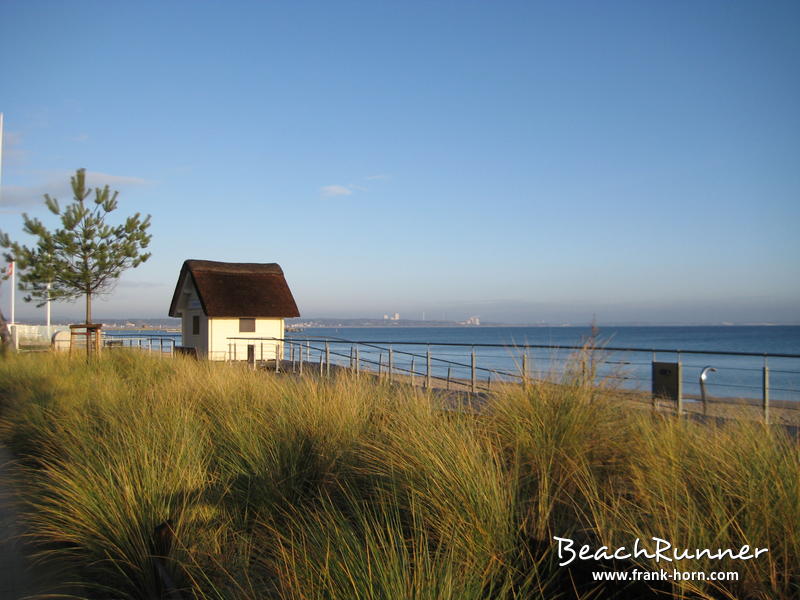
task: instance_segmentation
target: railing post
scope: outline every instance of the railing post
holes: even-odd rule
[[[393,381],[393,349],[390,347],[388,351],[388,378],[390,385]]]
[[[355,350],[355,372],[357,376],[360,374],[360,352],[359,347],[360,346],[356,345]]]
[[[451,367],[448,367],[447,372],[446,388],[449,392],[450,389],[451,381]]]
[[[263,352],[263,342],[264,341],[260,342],[260,360],[263,364],[264,357]]]
[[[280,373],[280,364],[282,359],[283,349],[283,344],[279,343],[275,345],[275,358],[276,362],[275,367],[275,372],[276,374]]]
[[[323,374],[323,353],[324,352],[320,351],[319,358],[319,377],[322,378]]]
[[[652,394],[652,412],[656,412],[658,408],[658,402],[656,394]],[[651,365],[655,363],[657,359],[657,356],[655,350],[652,351]],[[651,376],[651,381],[652,379],[652,374]]]
[[[431,352],[429,347],[426,356],[426,361],[427,365],[426,372],[426,389],[430,390],[431,386]]]
[[[382,377],[382,353],[379,353],[378,370],[378,379],[380,380]]]
[[[471,354],[471,392],[474,394],[477,390],[477,385],[476,362],[476,352],[473,346]]]
[[[326,376],[330,378],[330,349],[329,342],[325,341],[325,354],[326,372]]]
[[[296,373],[295,352],[295,345],[292,343],[290,343],[290,357],[292,368],[292,373]]]
[[[524,385],[527,385],[528,381],[528,358],[527,351],[524,351],[522,357],[522,380]]]
[[[413,386],[415,383],[415,358],[416,357],[412,356],[411,363],[410,371],[410,375],[411,385]]]
[[[299,375],[303,375],[303,364],[304,360],[303,351],[302,345],[298,348],[299,360]]]
[[[354,347],[351,343],[350,353],[350,357],[349,361],[350,365],[350,370],[354,372],[354,355],[355,357],[354,351]]]
[[[769,403],[769,368],[767,364],[766,357],[762,372],[762,403],[764,424],[770,424]]]

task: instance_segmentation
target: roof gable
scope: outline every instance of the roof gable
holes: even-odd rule
[[[183,265],[176,286],[169,312],[170,316],[177,316],[178,304],[186,277],[191,277],[203,311],[209,317],[264,317],[279,318],[300,316],[294,299],[279,265],[275,263],[231,263],[197,260],[186,260]]]

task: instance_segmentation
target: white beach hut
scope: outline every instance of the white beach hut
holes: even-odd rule
[[[186,260],[182,266],[170,307],[169,316],[182,318],[182,346],[195,348],[198,356],[214,360],[274,360],[281,350],[280,342],[263,338],[283,339],[285,330],[284,319],[299,316],[299,311],[280,266],[275,263],[229,263],[200,260]]]

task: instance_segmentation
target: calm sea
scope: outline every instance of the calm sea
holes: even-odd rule
[[[707,390],[710,396],[759,398],[764,357],[748,357],[686,354],[679,351],[694,350],[748,352],[762,354],[800,354],[800,326],[747,326],[677,327],[600,327],[597,344],[604,347],[639,348],[644,352],[604,352],[602,374],[613,378],[626,388],[649,390],[653,349],[672,351],[655,353],[658,361],[680,361],[682,365],[684,389],[687,395],[699,395],[699,375],[705,366],[718,369],[707,376]],[[362,358],[387,364],[389,342],[411,342],[418,345],[393,345],[395,366],[410,369],[412,357],[398,352],[424,355],[430,343],[432,355],[442,359],[433,361],[434,374],[445,376],[449,367],[452,377],[470,377],[471,344],[500,344],[497,348],[475,347],[477,366],[512,373],[519,373],[523,351],[517,347],[524,344],[556,346],[581,345],[591,333],[589,327],[453,327],[419,328],[388,327],[384,328],[316,328],[290,334],[294,339],[323,338],[372,342],[377,348],[361,348]],[[776,400],[800,400],[800,359],[770,358],[770,396]],[[548,349],[531,349],[527,351],[530,370],[542,376],[562,371],[572,351]],[[344,355],[350,354],[347,343],[333,346]],[[424,366],[420,357],[414,357],[416,371],[422,371]],[[314,361],[321,344],[312,344],[311,356]],[[437,346],[436,343],[458,343],[468,347]],[[479,376],[484,380],[495,375],[480,369]]]
[[[747,352],[761,354],[800,354],[800,326],[749,326],[677,327],[600,327],[597,345],[604,347],[639,348],[642,352],[604,352],[601,374],[612,378],[625,388],[649,390],[653,349],[662,350],[654,354],[657,360],[670,362],[681,360],[686,395],[700,395],[698,377],[705,366],[716,368],[707,378],[707,390],[710,396],[757,398],[761,397],[763,357],[749,357],[685,354],[686,350]],[[489,369],[509,374],[520,372],[523,351],[518,346],[525,344],[556,346],[581,345],[591,333],[589,327],[383,327],[379,328],[314,328],[288,334],[292,339],[322,338],[339,341],[331,345],[333,360],[346,365],[349,361],[350,341],[370,342],[372,346],[361,346],[360,357],[375,369],[380,361],[385,366],[388,361],[388,349],[391,344],[394,354],[394,366],[400,369],[410,369],[414,360],[414,371],[424,372],[424,356],[429,344],[433,357],[432,368],[434,375],[445,377],[449,369],[453,378],[469,378],[472,344],[497,344],[498,347],[474,347],[479,375],[484,385],[488,377],[503,378]],[[770,397],[776,400],[800,400],[800,358],[770,358]],[[562,372],[573,351],[548,349],[529,349],[526,354],[531,375],[545,376]],[[324,345],[309,341],[306,357],[316,362]],[[180,344],[180,334],[165,334],[175,338]],[[444,343],[461,344],[465,346],[440,346]],[[164,334],[150,330],[147,335]]]

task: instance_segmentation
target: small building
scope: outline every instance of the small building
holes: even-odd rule
[[[182,319],[182,346],[195,348],[198,356],[214,360],[273,360],[282,353],[282,340],[285,332],[284,319],[300,316],[297,306],[279,265],[275,263],[230,263],[200,260],[186,260],[182,266],[168,314]]]

